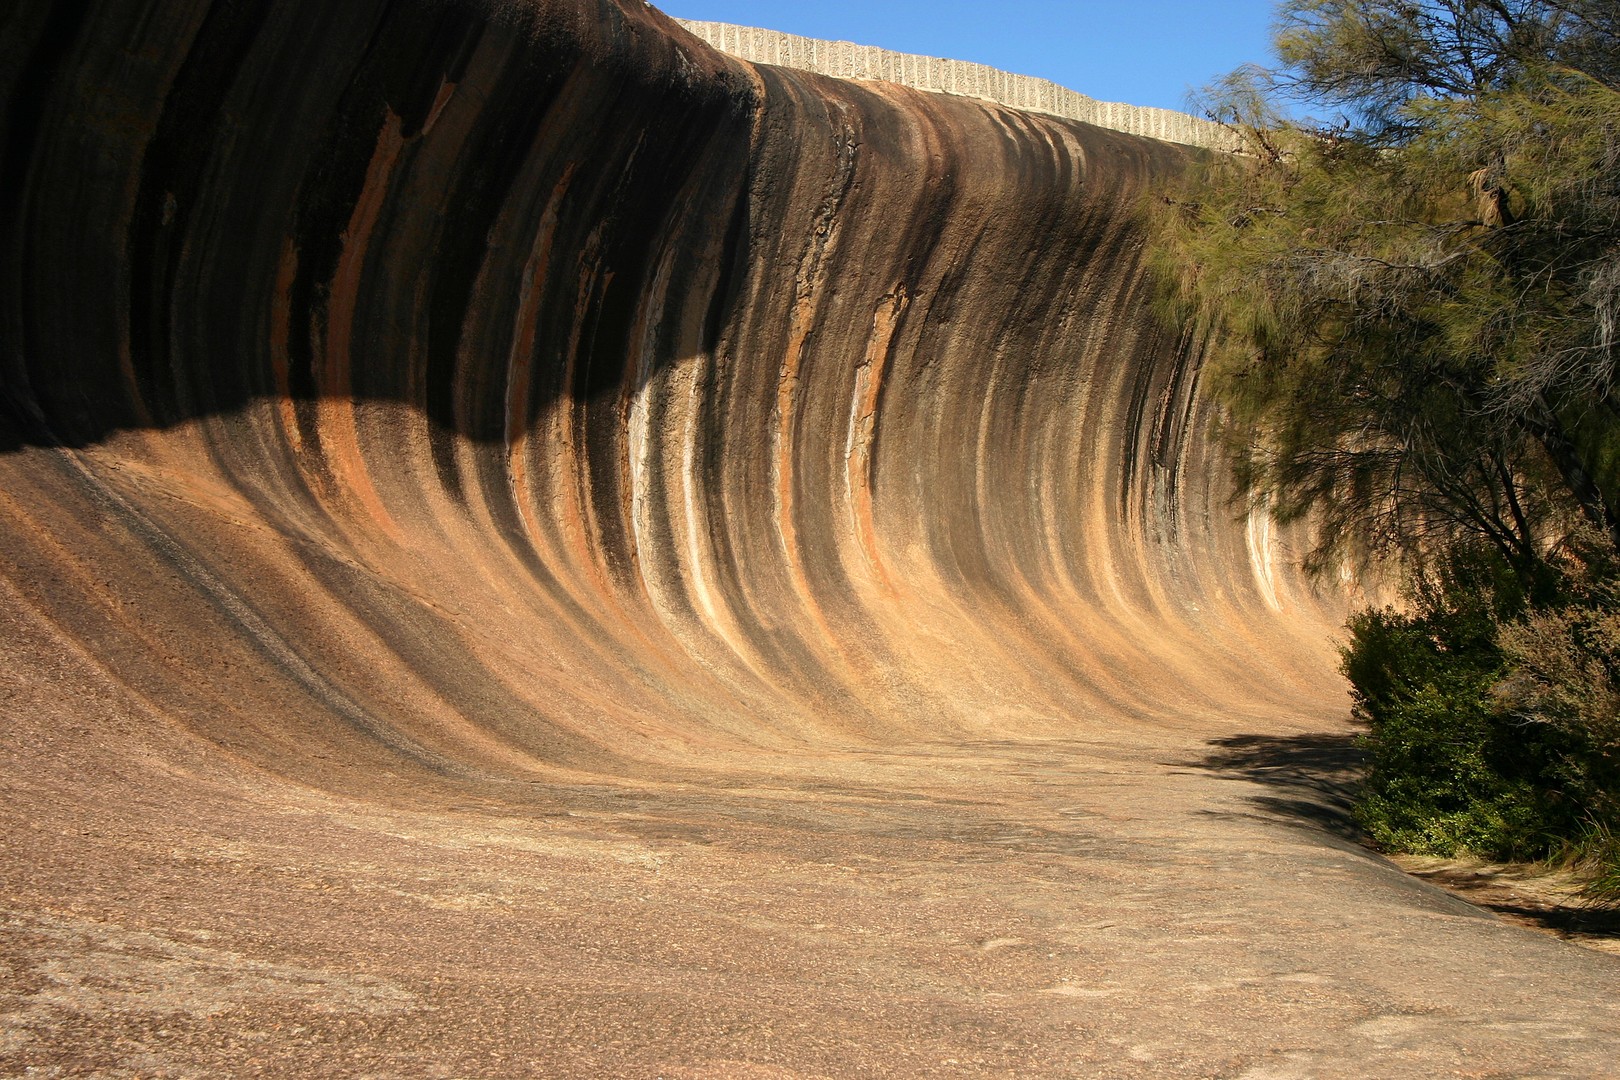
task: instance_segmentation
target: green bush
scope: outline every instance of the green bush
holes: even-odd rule
[[[1497,688],[1498,706],[1528,724],[1551,726],[1582,747],[1587,757],[1579,771],[1567,775],[1564,780],[1582,791],[1604,817],[1620,812],[1615,798],[1620,795],[1620,625],[1620,587],[1608,582],[1586,589],[1566,604],[1530,611],[1525,618],[1502,628],[1499,637],[1509,673]]]
[[[1505,861],[1549,858],[1568,850],[1607,818],[1614,779],[1592,739],[1575,725],[1528,718],[1503,688],[1517,685],[1529,692],[1519,655],[1502,644],[1541,612],[1531,608],[1515,574],[1492,553],[1472,550],[1453,554],[1436,571],[1409,586],[1406,609],[1365,610],[1350,619],[1350,642],[1342,651],[1342,669],[1352,684],[1356,713],[1367,725],[1368,777],[1357,809],[1358,819],[1376,843],[1393,850],[1447,856],[1468,853]],[[1592,671],[1565,657],[1561,665],[1549,661],[1541,667],[1586,678]],[[1583,700],[1583,689],[1567,680],[1560,686],[1557,701]]]
[[[1355,689],[1358,713],[1367,723],[1368,774],[1356,814],[1375,842],[1394,850],[1448,856],[1467,851],[1503,858],[1535,855],[1540,822],[1533,790],[1503,769],[1503,739],[1491,707],[1490,691],[1499,670],[1487,653],[1447,654],[1418,619],[1387,610],[1363,612],[1352,621],[1352,644],[1345,652],[1345,668]]]
[[[1591,876],[1593,894],[1620,902],[1620,736],[1620,585],[1610,578],[1580,583],[1564,603],[1528,612],[1524,618],[1502,627],[1499,636],[1505,667],[1504,678],[1493,688],[1497,710],[1559,752],[1546,768],[1549,782],[1563,795],[1564,819],[1558,822],[1568,846],[1564,859],[1581,864]]]

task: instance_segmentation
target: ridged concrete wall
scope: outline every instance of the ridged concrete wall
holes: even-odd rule
[[[1044,79],[1011,73],[980,64],[898,52],[842,41],[825,41],[763,29],[716,22],[677,20],[682,26],[717,49],[751,62],[784,66],[840,78],[889,81],[917,89],[968,96],[1024,110],[1078,120],[1104,128],[1186,145],[1217,148],[1231,145],[1230,135],[1220,126],[1179,111],[1100,101]]]

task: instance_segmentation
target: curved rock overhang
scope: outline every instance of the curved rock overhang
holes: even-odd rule
[[[25,0],[0,17],[0,1067],[4,1075],[725,1077],[1610,1075],[1618,1041],[1613,959],[1502,924],[1410,878],[1355,843],[1343,809],[1355,753],[1328,637],[1343,608],[1294,574],[1285,536],[1233,507],[1199,380],[1199,346],[1152,319],[1136,208],[1190,151],[974,100],[745,63],[714,52],[638,0]]]
[[[5,27],[0,144],[0,390],[5,407],[0,570],[16,640],[58,641],[10,659],[37,725],[82,716],[92,683],[249,761],[325,785],[365,786],[378,769],[474,779],[561,767],[610,772],[703,765],[730,751],[1224,725],[1343,715],[1325,639],[1339,615],[1292,574],[1267,523],[1234,510],[1198,378],[1199,343],[1156,322],[1142,256],[1139,200],[1186,163],[1186,149],[976,101],[747,63],[719,54],[635,0],[353,3],[27,4]],[[78,675],[48,679],[49,657],[69,653]]]

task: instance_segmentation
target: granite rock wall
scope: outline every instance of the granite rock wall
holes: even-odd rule
[[[258,2],[29,1],[0,28],[0,149],[6,196],[0,208],[0,582],[18,634],[66,644],[8,657],[14,722],[40,726],[160,718],[242,758],[323,784],[365,787],[401,771],[444,778],[698,766],[731,749],[1076,733],[1344,707],[1324,638],[1338,610],[1296,581],[1269,523],[1232,508],[1198,382],[1198,345],[1150,317],[1137,202],[1186,160],[1172,144],[884,82],[846,81],[724,56],[637,0]]]

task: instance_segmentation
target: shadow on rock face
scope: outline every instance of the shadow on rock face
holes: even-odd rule
[[[1313,733],[1289,736],[1237,735],[1210,741],[1211,753],[1189,765],[1225,777],[1263,785],[1267,792],[1248,797],[1260,815],[1282,822],[1322,830],[1367,848],[1373,846],[1353,820],[1352,809],[1365,767],[1365,752],[1356,746],[1354,733],[1322,734]],[[1578,876],[1539,864],[1497,864],[1468,859],[1442,859],[1394,855],[1393,860],[1406,872],[1502,918],[1606,951],[1620,950],[1620,911],[1596,904],[1581,892]]]
[[[1581,893],[1576,880],[1563,873],[1548,873],[1536,866],[1483,864],[1408,857],[1398,860],[1402,867],[1417,878],[1439,886],[1510,921],[1539,928],[1557,936],[1611,952],[1620,952],[1620,910],[1593,902]]]
[[[725,58],[638,0],[417,0],[159,5],[113,0],[83,20],[43,1],[0,29],[0,54],[25,58],[21,78],[1,83],[0,253],[0,582],[154,711],[268,769],[371,792],[391,762],[430,778],[521,779],[554,767],[633,775],[674,761],[711,773],[719,753],[973,736],[1065,738],[1185,710],[1189,688],[1211,718],[1265,699],[1284,723],[1343,713],[1327,637],[1344,604],[1295,580],[1287,535],[1232,516],[1229,470],[1198,375],[1204,343],[1152,318],[1139,206],[1188,165],[1185,148],[945,95]]]
[[[1237,735],[1216,739],[1207,744],[1213,749],[1203,758],[1186,764],[1229,778],[1245,780],[1264,786],[1269,793],[1251,796],[1250,802],[1268,815],[1289,822],[1315,826],[1351,841],[1364,842],[1365,837],[1352,818],[1352,808],[1364,766],[1364,752],[1356,746],[1354,733],[1309,733],[1289,736]]]

